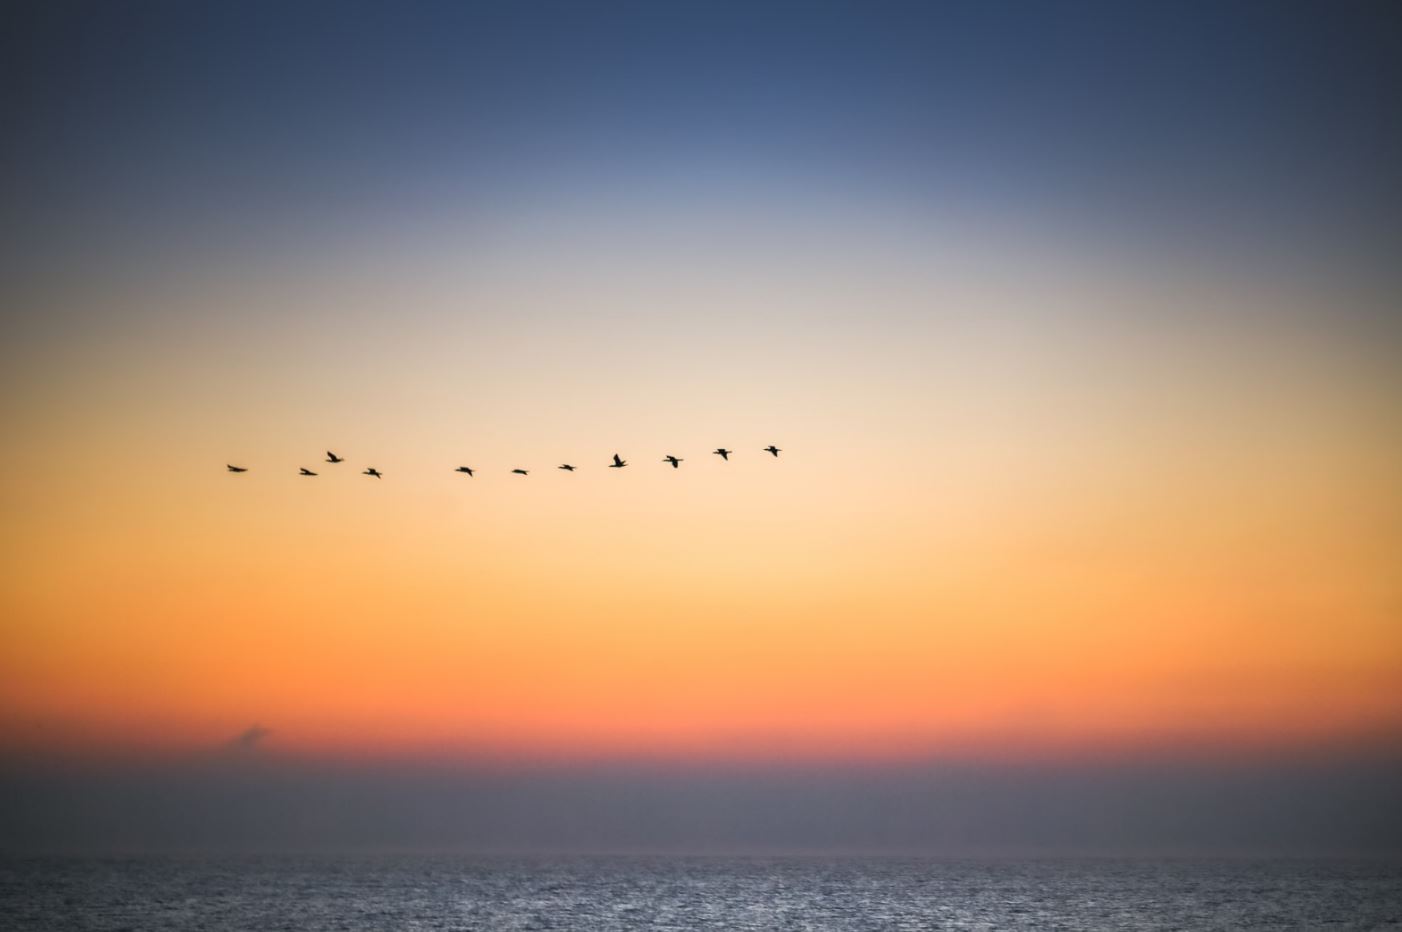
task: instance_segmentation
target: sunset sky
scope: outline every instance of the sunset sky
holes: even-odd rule
[[[261,754],[314,760],[821,761],[1090,759],[1129,752],[1177,756],[1398,748],[1402,733],[1402,330],[1398,317],[1402,142],[1402,49],[1381,5],[1203,4],[301,4],[34,4],[7,27],[0,339],[0,756],[168,756],[221,748],[256,722]]]

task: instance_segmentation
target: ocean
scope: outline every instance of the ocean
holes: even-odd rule
[[[1101,930],[1402,929],[1402,862],[1373,860],[973,860],[866,858],[579,857],[561,858],[492,858],[460,856],[0,858],[0,930],[230,932],[404,930],[728,930]]]

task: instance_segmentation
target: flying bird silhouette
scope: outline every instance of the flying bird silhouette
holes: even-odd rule
[[[719,448],[712,452],[720,456],[728,462],[728,458],[729,454],[734,451],[723,448]]]
[[[683,460],[672,455],[665,456],[662,461],[670,463],[673,468],[678,468],[679,463]]]
[[[513,474],[517,474],[525,476],[528,475],[528,470],[516,468],[511,471]]]
[[[302,476],[316,476],[319,474],[304,467],[302,467],[299,474]]]
[[[622,468],[628,465],[625,460],[621,459],[619,455],[615,453],[613,456],[613,462],[609,464],[609,468]]]
[[[231,473],[243,473],[249,471],[244,467],[240,467],[228,464],[226,464],[227,470]]]
[[[373,467],[370,467],[363,471],[363,474],[377,478],[382,478],[382,474],[378,470]]]
[[[328,450],[326,453],[326,462],[334,464],[343,462],[343,458],[338,456],[333,452]]]
[[[573,465],[569,464],[563,464],[557,467],[558,469],[573,472],[577,468]]]
[[[770,452],[776,459],[781,451],[781,449],[771,444],[771,445],[762,449],[766,452]]]
[[[465,466],[460,466],[455,469],[455,472],[464,473],[471,477],[474,476],[474,471],[471,467]]]

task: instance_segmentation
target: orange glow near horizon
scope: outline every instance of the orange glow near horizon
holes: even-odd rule
[[[190,295],[167,296],[171,316],[136,332],[38,344],[5,375],[3,649],[0,653],[0,747],[211,748],[258,721],[287,752],[889,756],[977,748],[996,752],[1154,743],[1295,744],[1402,734],[1402,433],[1402,382],[1368,340],[1323,337],[1308,315],[1234,332],[1175,310],[1160,283],[934,287],[918,275],[896,286],[849,255],[845,273],[679,293],[664,269],[603,294],[585,269],[467,284],[447,276],[419,282],[413,321],[382,320],[355,303],[356,281],[267,282],[250,294],[209,285],[198,299],[217,310],[181,323]],[[512,310],[492,326],[466,320],[467,305]],[[303,480],[329,446],[348,458]],[[550,309],[580,293],[590,298],[563,318]],[[272,307],[255,322],[218,308]],[[1228,293],[1242,307],[1280,297]],[[720,443],[738,451],[728,465],[708,452]],[[277,301],[313,307],[278,318]],[[659,462],[669,452],[686,458],[676,472]],[[460,462],[479,468],[475,480],[451,472]],[[632,466],[603,468],[616,449]]]

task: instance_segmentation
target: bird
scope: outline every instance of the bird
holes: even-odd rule
[[[569,464],[563,464],[557,467],[558,469],[573,472],[577,468],[573,465]]]
[[[338,456],[333,452],[328,450],[326,453],[326,462],[333,464],[343,462],[343,458]]]
[[[229,473],[243,473],[249,471],[244,467],[240,467],[228,464],[225,465]]]
[[[373,467],[370,467],[363,471],[363,474],[377,478],[382,478],[382,474],[378,470]]]
[[[622,468],[628,465],[625,460],[621,459],[619,455],[615,453],[613,456],[613,462],[609,464],[609,468]]]
[[[773,456],[777,458],[781,450],[775,446],[771,444],[771,445],[762,449],[766,452],[770,452]]]
[[[719,455],[728,462],[728,457],[731,452],[733,452],[722,447],[717,449],[712,453]]]
[[[679,463],[683,460],[672,455],[665,456],[662,461],[670,463],[673,468],[678,468]]]
[[[524,469],[517,468],[511,471],[513,474],[517,474],[525,476],[528,475],[528,471]]]
[[[300,475],[305,476],[316,476],[319,474],[304,467],[300,468],[300,469]]]
[[[470,477],[474,476],[474,471],[471,467],[465,466],[460,466],[455,469],[455,472],[464,473]]]

